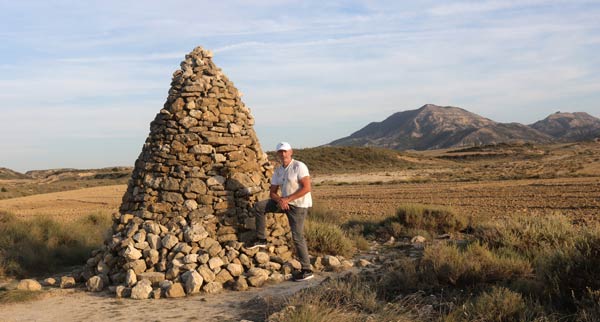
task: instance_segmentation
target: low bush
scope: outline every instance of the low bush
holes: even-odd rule
[[[401,205],[397,210],[396,215],[398,222],[407,228],[420,229],[438,233],[444,233],[458,231],[466,227],[468,221],[466,217],[459,214],[447,208],[415,204]]]
[[[526,301],[521,294],[504,287],[493,286],[491,290],[483,293],[451,312],[444,320],[449,322],[472,321],[508,322],[515,321],[536,321],[543,316],[543,311],[538,305],[534,305]]]
[[[536,259],[537,276],[539,280],[545,287],[543,295],[549,297],[552,301],[555,307],[574,312],[577,311],[578,302],[594,292],[600,291],[600,250],[600,232],[594,228],[593,230],[582,232],[575,240],[573,247],[568,248],[556,249],[547,256],[541,257]]]
[[[416,314],[411,306],[419,300],[410,299],[401,305],[396,305],[379,300],[373,285],[366,280],[359,276],[352,274],[344,277],[326,281],[317,287],[304,290],[291,297],[287,302],[287,309],[282,311],[278,318],[272,320],[280,322],[311,321],[335,322],[384,321],[415,321]]]
[[[41,297],[43,293],[39,291],[31,291],[12,289],[10,290],[0,286],[0,304],[4,304],[17,303],[31,301],[35,300]]]
[[[435,276],[435,280],[442,285],[449,285],[462,287],[467,286],[472,286],[481,283],[492,283],[502,281],[509,281],[516,278],[529,277],[532,275],[532,268],[530,262],[520,257],[516,254],[499,254],[478,243],[474,243],[466,247],[464,250],[452,244],[443,244],[439,243],[426,248],[420,266],[422,274],[428,274],[431,276]]]
[[[310,219],[305,222],[304,232],[309,250],[320,254],[341,255],[347,257],[352,256],[354,250],[352,241],[342,229],[339,225],[325,222],[320,222]]]
[[[412,237],[418,235],[423,236],[430,240],[434,236],[443,233],[454,232],[464,229],[467,225],[468,219],[464,216],[458,214],[448,208],[413,204],[409,204],[399,206],[396,214],[382,219],[378,221],[372,220],[351,220],[342,225],[346,230],[361,234],[364,236],[382,241],[391,238]]]
[[[66,223],[59,223],[50,219],[38,218],[27,220],[18,219],[13,215],[5,212],[0,214],[0,275],[6,275],[18,277],[34,275],[44,273],[51,273],[69,266],[84,264],[91,250],[100,247],[110,227],[111,221],[110,215],[92,214],[74,222]]]

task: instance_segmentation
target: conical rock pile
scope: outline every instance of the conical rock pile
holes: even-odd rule
[[[267,218],[270,246],[267,250],[247,249],[243,243],[255,237],[253,206],[256,201],[268,198],[269,179],[273,170],[261,148],[253,128],[254,120],[249,110],[241,100],[239,92],[213,62],[211,52],[198,47],[185,57],[180,70],[174,72],[167,101],[150,126],[150,133],[137,160],[118,214],[114,216],[112,235],[101,249],[94,252],[88,262],[83,276],[91,290],[101,290],[107,285],[117,285],[117,295],[138,298],[181,295],[180,289],[189,294],[204,291],[210,293],[222,289],[224,285],[236,289],[259,286],[268,279],[280,280],[300,263],[292,259],[289,227],[284,214],[270,214]]]

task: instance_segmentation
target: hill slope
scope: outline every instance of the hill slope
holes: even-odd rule
[[[23,179],[30,178],[30,177],[26,175],[10,169],[2,167],[0,167],[0,179]]]
[[[518,141],[545,143],[549,142],[553,139],[548,135],[526,126],[516,123],[502,124],[491,120],[457,107],[447,106],[443,107],[431,104],[427,104],[418,109],[396,113],[381,122],[374,122],[349,136],[332,142],[327,145],[336,146],[375,146],[401,150],[411,149],[422,150],[478,145],[494,144],[504,142],[520,142]]]
[[[566,113],[557,112],[544,119],[530,125],[530,127],[546,134],[560,141],[568,142],[573,141],[589,140],[600,137],[600,119],[594,117],[584,112]]]

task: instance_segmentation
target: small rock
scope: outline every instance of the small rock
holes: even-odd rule
[[[392,236],[391,236],[388,241],[385,242],[384,245],[393,245],[395,242],[395,238]]]
[[[360,259],[358,262],[358,266],[363,267],[365,267],[371,265],[373,264],[369,261],[365,259]]]
[[[263,252],[257,252],[254,257],[256,261],[260,264],[262,264],[266,263],[270,260],[270,256],[267,253]]]
[[[239,277],[239,278],[235,280],[232,286],[233,290],[240,291],[244,291],[248,289],[248,284],[246,278],[242,276]]]
[[[132,288],[131,293],[131,298],[134,299],[148,299],[150,296],[150,294],[153,290],[151,284],[151,282],[147,280],[141,280]]]
[[[187,295],[194,294],[199,292],[203,282],[204,282],[202,277],[201,276],[197,271],[193,270],[182,274],[182,280],[184,281],[185,285],[185,291]]]
[[[268,280],[275,283],[280,283],[284,281],[285,280],[285,276],[282,274],[277,272],[273,272],[269,277]]]
[[[115,291],[117,299],[118,298],[129,298],[131,295],[131,288],[127,287],[123,285],[118,285]]]
[[[347,260],[343,260],[342,262],[341,260],[341,267],[345,270],[347,270],[353,267],[354,265],[355,264],[351,261]]]
[[[154,288],[150,295],[150,298],[155,299],[160,299],[161,297],[161,289],[159,288]]]
[[[125,284],[129,287],[131,287],[137,283],[137,277],[133,269],[128,269],[130,270],[127,270],[125,278]]]
[[[99,292],[103,290],[104,286],[104,282],[102,278],[100,276],[96,275],[87,280],[86,285],[88,291],[93,292]]]
[[[221,267],[224,263],[222,259],[218,257],[212,257],[208,262],[208,266],[209,264],[210,269],[214,270],[219,267]]]
[[[411,239],[411,243],[415,244],[416,243],[422,243],[426,242],[426,238],[422,236],[418,235],[419,236],[416,236]]]
[[[209,294],[214,294],[219,292],[222,291],[223,287],[222,284],[221,284],[217,282],[211,282],[204,285],[205,286],[201,289],[205,292]]]
[[[254,287],[260,287],[268,280],[268,276],[262,275],[254,275],[256,276],[252,276],[248,277],[247,282],[248,280],[248,284]]]
[[[42,285],[36,280],[32,279],[23,279],[18,283],[17,288],[18,290],[35,291],[39,291],[42,289]]]
[[[60,280],[60,288],[64,289],[67,288],[72,288],[76,286],[76,282],[74,277],[70,276],[62,276]]]
[[[235,276],[240,276],[244,271],[243,266],[240,264],[236,264],[232,263],[227,265],[227,269],[232,276],[237,277]]]
[[[41,284],[45,286],[54,286],[56,284],[56,280],[55,279],[50,277],[51,278],[47,278],[43,280]]]
[[[134,247],[131,245],[129,245],[123,254],[128,260],[136,260],[142,257],[142,253]]]
[[[340,260],[337,257],[329,255],[325,255],[323,259],[323,264],[328,268],[333,269],[339,267],[341,264]]]
[[[181,283],[175,283],[166,288],[165,295],[168,298],[175,298],[184,297],[185,295],[184,289]]]

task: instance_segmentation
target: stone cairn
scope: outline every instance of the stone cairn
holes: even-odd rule
[[[150,133],[137,160],[118,214],[114,214],[112,233],[101,249],[94,251],[86,266],[82,276],[89,290],[98,291],[110,285],[119,297],[145,298],[176,297],[201,292],[212,293],[220,291],[224,286],[237,290],[243,290],[251,286],[257,287],[269,280],[276,282],[285,280],[293,269],[300,269],[300,263],[292,258],[290,229],[284,214],[267,214],[269,248],[248,250],[243,244],[255,238],[255,221],[253,206],[256,201],[268,198],[269,181],[273,168],[261,148],[253,127],[254,120],[232,83],[212,61],[212,52],[198,47],[185,57],[180,69],[174,72],[167,101],[150,126]]]

